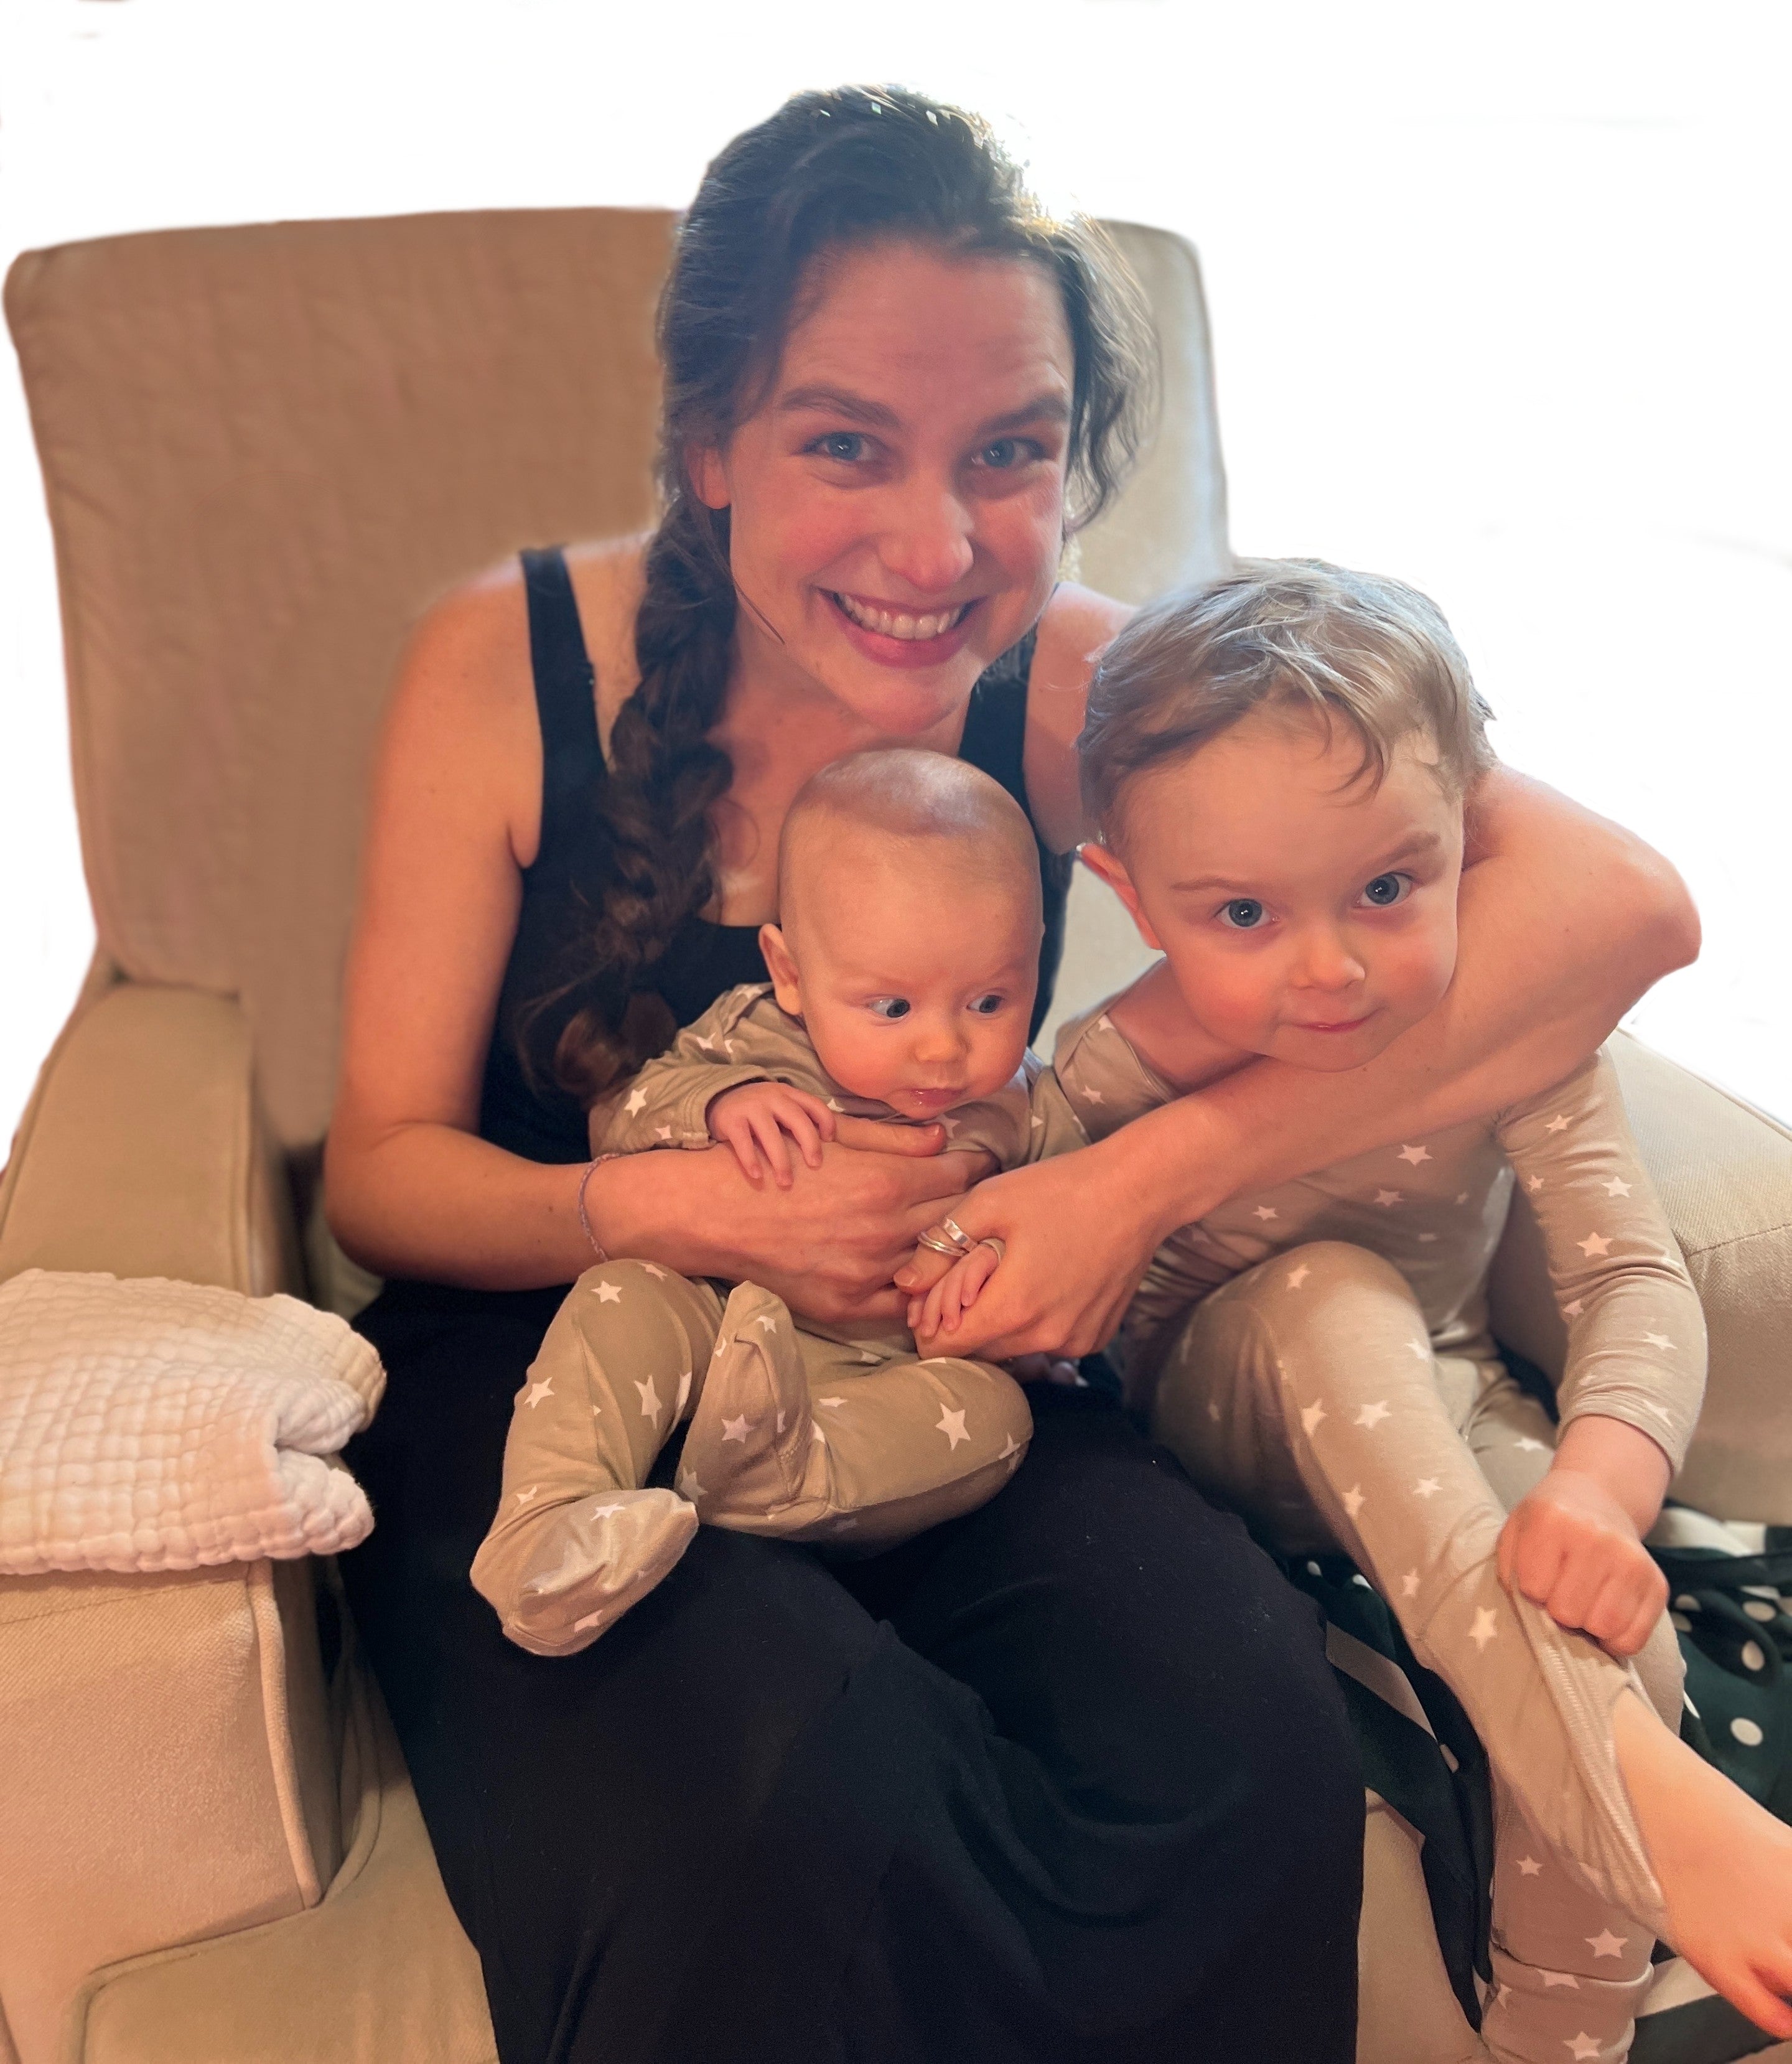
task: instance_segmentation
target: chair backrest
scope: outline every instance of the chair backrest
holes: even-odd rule
[[[370,755],[382,703],[409,627],[433,598],[522,544],[623,532],[648,522],[658,385],[650,320],[675,218],[659,211],[565,210],[304,223],[135,235],[26,254],[6,290],[42,462],[59,566],[77,804],[100,950],[126,978],[237,994],[251,1023],[267,1115],[289,1150],[313,1147],[327,1123],[334,1073],[340,981]],[[1193,250],[1166,232],[1115,228],[1155,307],[1164,366],[1164,422],[1135,485],[1083,545],[1083,578],[1130,598],[1215,570],[1226,556],[1224,498],[1199,272]]]

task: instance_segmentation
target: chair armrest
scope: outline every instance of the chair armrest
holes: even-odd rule
[[[4,1868],[0,1870],[0,2026],[10,2030],[20,2064],[53,2064],[72,2000],[93,1970],[124,1958],[296,1915],[316,1904],[341,1855],[336,1726],[329,1711],[309,1562],[260,1562],[163,1574],[62,1574],[0,1582],[0,1826],[4,1831]]]
[[[31,1268],[165,1277],[232,1288],[254,1296],[304,1288],[284,1165],[255,1103],[249,1029],[235,1000],[191,989],[125,983],[106,990],[73,1016],[42,1069],[0,1185],[0,1280]]]
[[[1632,1127],[1702,1303],[1709,1334],[1710,1368],[1703,1413],[1686,1461],[1673,1486],[1674,1497],[1721,1518],[1792,1523],[1792,1131],[1622,1033],[1610,1043]],[[1496,1335],[1555,1377],[1561,1371],[1566,1333],[1554,1302],[1533,1215],[1519,1196],[1492,1272],[1492,1318]]]

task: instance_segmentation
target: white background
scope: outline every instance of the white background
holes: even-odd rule
[[[191,224],[494,206],[683,203],[715,147],[799,87],[896,78],[987,112],[1021,141],[1053,196],[1187,232],[1202,252],[1214,324],[1235,543],[1246,551],[1315,553],[1413,578],[1444,606],[1498,714],[1503,755],[1637,828],[1676,860],[1699,898],[1707,933],[1701,964],[1661,986],[1632,1021],[1652,1042],[1782,1115],[1792,1115],[1792,936],[1781,828],[1792,807],[1792,449],[1791,11],[1781,4],[1299,4],[1212,6],[1190,0],[905,0],[897,6],[633,0],[7,0],[0,12],[0,254],[78,237]],[[0,380],[0,1141],[74,994],[92,942],[69,795],[53,563],[15,366],[7,350]]]

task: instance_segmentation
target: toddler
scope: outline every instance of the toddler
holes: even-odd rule
[[[513,1641],[540,1654],[568,1654],[590,1643],[676,1563],[700,1522],[865,1551],[888,1545],[988,1501],[1009,1478],[1030,1441],[1031,1415],[1017,1382],[990,1363],[916,1354],[912,1336],[891,1326],[796,1326],[783,1301],[762,1288],[689,1280],[650,1261],[606,1260],[582,1276],[551,1325],[515,1406],[498,1514],[473,1566],[473,1578]],[[951,1150],[981,1150],[983,1175],[1083,1137],[1066,1111],[1049,1125],[1030,1111],[1026,1048],[1042,930],[1038,858],[1025,814],[988,775],[935,752],[903,749],[862,753],[831,765],[807,782],[787,813],[779,853],[779,921],[760,934],[772,981],[727,994],[591,1119],[594,1153],[726,1146],[753,1181],[792,1179],[791,1149],[815,1165],[840,1114],[945,1127]],[[687,1417],[691,1421],[674,1489],[645,1487],[658,1452]],[[948,1218],[923,1238],[948,1256],[971,1245]]]
[[[1492,1968],[1482,2034],[1495,2058],[1536,2064],[1623,2058],[1661,1932],[1746,2012],[1792,1987],[1792,1847],[1786,1832],[1677,1741],[1681,1675],[1660,1576],[1641,1542],[1691,1435],[1702,1393],[1705,1335],[1696,1295],[1632,1145],[1611,1064],[1599,1055],[1545,1093],[1471,1123],[1409,1138],[1226,1207],[1172,1236],[1150,1266],[1117,1344],[1130,1395],[1207,1492],[1246,1512],[1287,1553],[1343,1548],[1395,1611],[1419,1659],[1450,1683],[1488,1749],[1496,1797]],[[1453,972],[1465,793],[1491,759],[1468,667],[1436,607],[1407,587],[1311,562],[1257,562],[1137,617],[1102,659],[1080,744],[1085,801],[1101,841],[1084,852],[1164,957],[1122,995],[1063,1029],[1056,1047],[1056,1091],[1094,1138],[1258,1056],[1327,1071],[1361,1066],[1444,999]],[[1569,1342],[1554,1419],[1503,1369],[1488,1329],[1486,1280],[1516,1186],[1537,1217]],[[910,1310],[924,1341],[949,1332],[1000,1257],[979,1247]],[[1752,1868],[1771,1896],[1744,1893]]]

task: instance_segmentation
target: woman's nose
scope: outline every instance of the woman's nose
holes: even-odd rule
[[[880,544],[880,554],[887,569],[920,598],[948,592],[968,574],[975,558],[970,513],[955,490],[918,482],[900,496]]]

